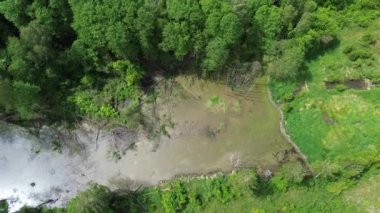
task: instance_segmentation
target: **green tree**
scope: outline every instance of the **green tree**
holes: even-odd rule
[[[156,60],[159,54],[158,51],[158,45],[161,39],[161,36],[159,36],[159,24],[162,20],[160,14],[162,11],[162,6],[164,1],[145,0],[143,4],[138,8],[137,12],[137,16],[135,20],[135,27],[137,32],[137,36],[140,44],[140,48],[141,48],[145,58],[152,60]]]
[[[56,74],[52,71],[52,64],[58,56],[57,52],[54,48],[53,41],[48,29],[34,21],[26,27],[21,27],[20,38],[10,38],[9,43],[7,48],[9,56],[11,57],[11,62],[9,66],[9,71],[15,79],[32,82],[38,85],[42,85],[48,83],[47,80]]]
[[[182,23],[175,22],[173,23],[168,23],[165,27],[163,31],[163,41],[160,45],[161,48],[165,51],[173,51],[176,58],[178,59],[182,59],[185,55],[189,53],[191,44],[190,43],[190,36],[188,26],[186,22],[180,22]]]
[[[25,26],[27,24],[31,21],[31,18],[27,13],[28,6],[34,1],[32,0],[2,0],[4,1],[0,1],[0,13],[2,14],[17,27]]]
[[[120,1],[116,0],[104,1],[78,1],[70,0],[69,2],[73,12],[74,19],[72,25],[78,35],[79,40],[84,44],[98,53],[96,57],[112,57],[112,54],[117,56],[118,57],[127,57],[131,59],[136,58],[138,52],[138,48],[135,41],[136,37],[134,24],[138,7],[136,1]],[[113,53],[110,55],[109,56],[109,52]]]
[[[237,15],[233,11],[232,5],[224,1],[206,0],[202,0],[201,3],[202,9],[206,16],[205,27],[204,31],[207,42],[205,57],[203,63],[203,67],[206,73],[212,72],[217,70],[224,66],[228,60],[232,49],[238,42],[240,38],[242,31],[242,25],[241,21]]]
[[[298,79],[302,76],[304,71],[303,68],[305,60],[305,53],[302,46],[296,44],[292,47],[290,47],[286,48],[280,57],[275,59],[274,60],[273,62],[269,64],[268,71],[271,76],[278,80],[288,80],[290,81]]]
[[[202,36],[202,32],[204,20],[204,15],[201,9],[198,1],[191,1],[185,0],[177,1],[173,0],[169,0],[166,2],[168,18],[169,20],[167,24],[165,24],[163,31],[163,38],[160,47],[165,51],[173,51],[176,58],[181,60],[184,56],[189,54],[196,55],[200,54],[204,46]]]
[[[258,9],[255,14],[253,20],[254,26],[262,33],[261,37],[262,36],[264,41],[264,45],[268,47],[273,41],[277,39],[279,35],[282,30],[283,23],[282,22],[283,18],[281,16],[281,12],[279,8],[275,6],[269,6],[265,5],[258,8]]]

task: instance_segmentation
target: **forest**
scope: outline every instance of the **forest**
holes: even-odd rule
[[[237,66],[259,62],[263,67],[263,73],[268,76],[273,97],[284,113],[286,128],[295,143],[307,157],[313,171],[307,172],[297,165],[291,163],[283,165],[270,180],[266,180],[259,171],[243,169],[226,174],[217,174],[209,178],[178,178],[160,185],[119,195],[106,187],[94,183],[89,190],[80,193],[69,202],[67,209],[23,208],[20,212],[236,212],[363,212],[380,210],[379,194],[367,192],[371,187],[380,190],[376,180],[380,180],[380,115],[380,59],[380,2],[376,0],[132,0],[0,0],[0,120],[25,126],[39,127],[43,125],[73,127],[85,119],[107,122],[134,128],[144,123],[145,116],[141,109],[146,98],[154,95],[154,84],[158,76],[168,78],[178,75],[192,75],[200,79],[212,80],[221,75],[226,76]],[[373,88],[366,90],[352,88],[347,81],[369,81]],[[8,204],[1,202],[0,211]]]
[[[178,73],[194,72],[202,78],[211,78],[219,72],[228,72],[228,67],[238,63],[261,61],[268,65],[268,73],[275,79],[281,81],[298,81],[306,76],[302,68],[306,58],[333,45],[338,25],[337,21],[333,16],[334,8],[344,8],[350,1],[319,2],[298,0],[284,1],[261,0],[229,1],[203,0],[199,1],[155,1],[151,0],[127,1],[114,0],[108,1],[63,1],[53,0],[21,1],[5,0],[0,2],[1,44],[1,115],[3,120],[32,124],[41,123],[72,123],[84,117],[96,119],[110,119],[126,125],[132,125],[142,118],[138,115],[141,96],[154,75],[172,75]],[[375,7],[371,1],[364,1],[359,7]],[[318,4],[328,6],[318,10]],[[127,107],[123,105],[125,101],[129,103]]]

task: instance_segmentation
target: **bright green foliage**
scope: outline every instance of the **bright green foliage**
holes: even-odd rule
[[[163,31],[163,37],[164,39],[160,46],[165,51],[174,51],[174,54],[176,58],[181,59],[187,54],[188,54],[190,46],[190,39],[189,30],[186,24],[187,23],[181,22],[183,23],[174,22],[176,23],[168,23],[165,27]],[[176,43],[172,42],[176,40]]]
[[[176,181],[170,185],[166,192],[163,192],[162,197],[162,204],[165,210],[165,212],[169,213],[176,212],[183,210],[183,209],[188,202],[187,194],[186,190],[180,182]]]
[[[231,193],[235,198],[242,197],[252,195],[257,186],[256,187],[257,183],[258,176],[255,170],[242,170],[238,172],[235,172],[229,175],[227,180],[227,184],[230,188]]]
[[[184,0],[182,1],[168,0],[166,4],[168,13],[169,22],[164,26],[162,36],[164,37],[160,46],[164,51],[173,51],[176,58],[181,59],[188,54],[192,54],[194,55],[199,54],[202,47],[203,46],[202,31],[204,19],[204,15],[202,12],[198,1],[190,1]]]
[[[74,199],[70,200],[70,201],[67,208],[67,212],[70,213],[108,213],[113,212],[110,207],[110,203],[112,196],[108,188],[96,184],[92,184],[88,190],[79,193]]]
[[[140,79],[142,78],[143,74],[142,70],[128,61],[117,61],[112,64],[113,69],[115,70],[117,74],[119,74],[121,78],[125,83],[125,88],[122,88],[118,91],[116,93],[117,98],[122,99],[127,99],[125,98],[134,99],[138,99],[140,95]]]
[[[358,1],[340,12],[330,9],[320,8],[314,13],[316,20],[312,25],[312,29],[318,29],[315,39],[328,32],[337,32],[336,36],[340,42],[335,48],[316,58],[312,58],[304,68],[309,71],[310,77],[297,85],[292,82],[272,83],[277,98],[285,102],[286,109],[285,114],[287,129],[293,140],[307,157],[313,168],[315,184],[320,185],[319,191],[325,190],[327,194],[342,199],[350,198],[346,202],[360,207],[359,212],[374,209],[378,210],[378,202],[373,199],[376,193],[368,189],[359,190],[373,172],[378,172],[379,154],[380,148],[378,128],[380,123],[379,116],[379,88],[367,89],[365,84],[362,88],[351,88],[350,80],[359,79],[368,79],[373,82],[378,82],[378,71],[380,64],[374,59],[379,56],[379,50],[375,42],[380,38],[380,32],[378,26],[378,18],[374,19],[375,10],[363,9],[356,13],[357,8],[363,8]],[[276,174],[272,181],[278,191],[292,191],[293,186]],[[333,89],[326,89],[326,81],[335,82],[338,86]],[[287,99],[288,93],[292,93],[293,98]],[[313,206],[313,212],[320,207]],[[338,29],[343,25],[344,29]],[[351,19],[354,14],[355,18]],[[358,194],[352,195],[353,192]]]
[[[293,163],[289,164],[283,165],[276,175],[272,180],[273,185],[275,186],[276,190],[281,191],[286,191],[291,185],[296,184],[301,184],[304,179],[306,175],[306,173],[303,167],[298,163]]]
[[[135,15],[137,11],[137,6],[135,1],[117,1],[114,0],[110,1],[105,1],[101,2],[95,1],[69,1],[73,11],[74,19],[72,25],[78,35],[80,41],[85,45],[94,50],[100,52],[97,54],[105,53],[109,51],[119,57],[134,57],[137,53],[134,41],[135,38],[134,33],[134,25]],[[105,56],[97,55],[97,57],[103,57]]]
[[[95,102],[97,101],[93,98],[95,94],[93,93],[77,92],[73,98],[72,96],[72,102],[76,105],[79,110],[79,112],[85,116],[88,116],[94,118],[106,119],[109,118],[115,118],[118,114],[116,110],[112,108],[113,107],[108,104]]]
[[[282,19],[281,15],[280,8],[273,6],[264,5],[257,10],[254,17],[254,23],[258,28],[258,29],[262,30],[263,36],[264,39],[265,37],[265,45],[270,45],[270,42],[273,42],[279,35],[282,29]],[[293,17],[288,18],[291,20],[292,18]]]
[[[201,4],[203,12],[207,15],[205,23],[205,27],[204,32],[206,37],[208,41],[205,52],[206,52],[205,58],[203,62],[203,68],[208,72],[215,71],[219,69],[224,66],[233,45],[237,44],[238,41],[242,32],[241,29],[241,24],[238,17],[233,11],[231,5],[230,5],[223,1],[209,0],[202,0]]]
[[[77,212],[82,212],[81,209],[87,204],[87,200],[91,197],[93,202],[98,201],[97,205],[103,204],[102,212],[107,212],[308,212],[312,211],[323,212],[359,212],[354,207],[340,196],[343,191],[353,186],[354,182],[336,182],[312,181],[307,184],[302,185],[298,183],[304,179],[298,177],[302,174],[300,167],[302,166],[293,164],[286,165],[276,174],[275,178],[266,182],[260,182],[256,172],[252,170],[244,170],[236,171],[231,174],[199,179],[197,178],[176,179],[154,187],[149,187],[136,192],[131,192],[126,195],[115,195],[114,199],[110,200],[111,193],[106,188],[99,186],[93,187],[86,191],[81,193],[75,198],[69,202],[68,212],[72,212],[74,204],[83,204],[78,206]],[[265,184],[272,192],[268,194],[252,195],[252,188],[260,188],[259,184]],[[282,191],[278,189],[278,181],[279,179],[288,181],[290,187]],[[88,212],[95,212],[100,211],[100,208],[88,208]],[[296,171],[290,171],[291,166],[296,166]],[[103,201],[109,201],[108,205]],[[294,184],[298,184],[296,188]],[[98,200],[101,196],[102,200]]]
[[[32,0],[5,0],[0,2],[0,13],[5,15],[6,18],[13,23],[18,27],[24,26],[25,25],[29,22],[31,18],[28,16],[27,11],[28,6],[32,3]]]
[[[281,57],[276,60],[272,63],[270,65],[268,69],[269,74],[276,79],[281,80],[295,80],[300,77],[302,76],[303,68],[304,64],[305,54],[303,49],[297,46],[293,46],[295,47],[288,48],[284,50],[284,52]]]

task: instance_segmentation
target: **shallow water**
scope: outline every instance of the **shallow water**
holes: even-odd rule
[[[100,131],[97,141],[97,131],[93,128],[84,124],[76,133],[81,150],[74,155],[71,149],[66,147],[61,154],[44,149],[39,140],[29,135],[20,133],[20,129],[14,128],[10,131],[4,131],[0,141],[0,199],[9,199],[13,210],[17,210],[20,206],[26,204],[35,206],[51,199],[57,201],[50,206],[62,206],[79,191],[85,189],[90,180],[110,187],[115,190],[134,189],[143,186],[156,184],[163,180],[171,179],[176,175],[209,173],[217,170],[228,171],[238,167],[251,167],[258,166],[271,169],[276,167],[278,163],[275,154],[291,148],[279,131],[279,125],[280,115],[269,101],[264,78],[260,79],[255,85],[249,88],[237,88],[233,90],[221,84],[198,80],[192,83],[190,79],[178,78],[170,93],[161,92],[154,111],[161,120],[169,120],[175,125],[171,128],[167,128],[170,137],[162,136],[154,142],[143,134],[130,134],[120,139],[115,138],[110,132]],[[137,142],[135,149],[126,151],[119,160],[113,158],[109,151],[123,149],[132,142]],[[37,155],[35,150],[40,150]]]

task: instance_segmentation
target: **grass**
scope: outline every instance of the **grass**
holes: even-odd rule
[[[370,146],[380,147],[380,131],[375,130],[380,128],[380,111],[379,107],[380,93],[379,87],[368,91],[362,91],[350,89],[344,91],[330,90],[325,89],[324,81],[342,81],[350,79],[366,78],[375,79],[380,75],[380,52],[376,52],[376,47],[372,45],[368,50],[372,54],[375,59],[369,69],[365,73],[363,70],[369,68],[365,66],[357,68],[354,63],[343,52],[344,48],[351,45],[360,45],[361,39],[365,35],[371,35],[376,39],[380,37],[379,20],[374,20],[368,28],[362,29],[345,29],[339,34],[340,44],[337,48],[326,53],[308,64],[308,68],[311,75],[311,80],[307,81],[308,87],[308,91],[303,91],[293,99],[287,103],[287,108],[286,118],[288,131],[296,143],[307,156],[310,162],[322,161],[327,158],[331,159],[340,158],[343,154],[348,155],[367,148]],[[286,90],[293,85],[281,87]],[[348,31],[353,32],[348,35]]]
[[[367,210],[369,212],[379,212],[380,210],[380,174],[372,174],[371,176],[363,180],[358,184],[354,187],[344,193],[343,196],[346,201],[353,204],[354,205],[358,208]]]

